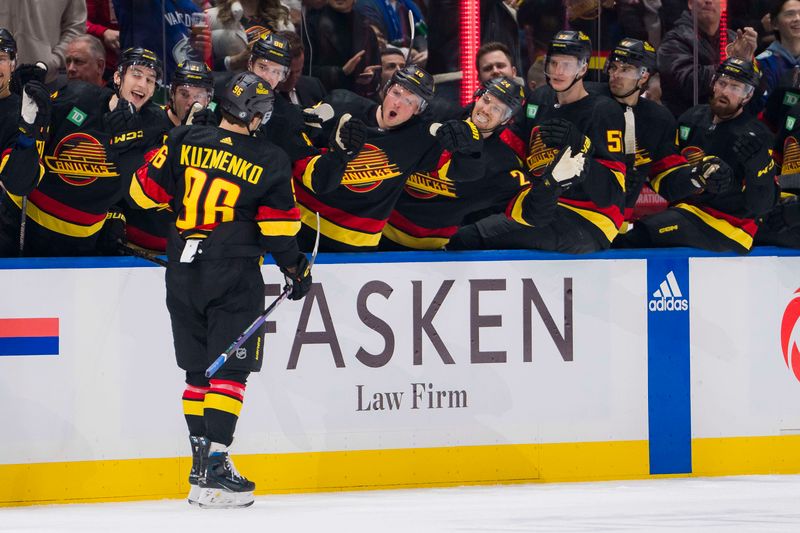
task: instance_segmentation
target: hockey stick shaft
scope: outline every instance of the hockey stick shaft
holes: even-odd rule
[[[406,63],[409,64],[411,55],[413,48],[415,36],[415,23],[413,13],[409,8],[408,13],[408,17],[410,26],[409,29],[409,45],[408,52],[406,58]]]
[[[119,243],[118,248],[124,254],[133,256],[138,257],[156,264],[163,267],[167,267],[167,261],[164,260],[154,255],[122,243]]]
[[[23,196],[22,198],[21,217],[20,222],[19,245],[19,255],[22,256],[24,255],[24,251],[26,228],[27,208],[27,204],[28,200],[27,196]]]
[[[206,369],[205,376],[208,378],[212,377],[223,365],[232,354],[237,350],[253,335],[266,320],[269,316],[289,295],[292,289],[290,285],[286,285],[281,293],[248,327],[229,347],[225,352],[221,353],[215,361]]]
[[[206,378],[210,378],[221,368],[231,355],[243,345],[258,329],[266,320],[269,315],[288,297],[292,290],[292,287],[288,282],[284,287],[281,293],[248,327],[228,348],[225,352],[221,353],[213,363],[208,368],[205,373]],[[317,256],[320,238],[320,217],[318,211],[316,214],[317,230],[314,247],[311,260],[308,267],[309,272],[313,266]]]

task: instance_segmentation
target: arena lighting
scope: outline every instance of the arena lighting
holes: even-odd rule
[[[720,35],[719,43],[720,51],[720,62],[727,60],[726,48],[728,43],[727,28],[727,0],[721,0],[720,5],[721,10],[719,31]]]
[[[464,106],[470,103],[479,86],[477,71],[475,64],[476,55],[480,44],[480,0],[461,0],[459,4],[460,39],[460,67],[462,74],[460,97],[461,105]]]

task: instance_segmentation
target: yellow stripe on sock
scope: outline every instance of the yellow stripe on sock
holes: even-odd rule
[[[228,396],[210,392],[205,395],[204,409],[214,409],[232,414],[238,417],[242,407],[242,402]]]

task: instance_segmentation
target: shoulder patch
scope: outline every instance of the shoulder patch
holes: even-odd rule
[[[792,116],[787,116],[786,118],[785,125],[785,129],[788,131],[792,131],[796,123],[796,118]]]
[[[786,92],[784,96],[782,104],[788,106],[793,106],[800,101],[800,94],[795,93],[791,92]]]
[[[527,118],[531,119],[535,118],[538,112],[539,106],[536,104],[527,104],[526,110],[526,114]]]
[[[679,128],[679,135],[680,139],[684,141],[688,140],[691,131],[691,127],[689,126],[681,125]]]
[[[81,126],[86,119],[88,115],[77,107],[73,107],[66,116],[67,120],[71,122],[77,126]]]

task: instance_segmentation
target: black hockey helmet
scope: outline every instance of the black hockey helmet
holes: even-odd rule
[[[554,55],[563,55],[572,56],[587,62],[591,54],[592,44],[588,36],[580,31],[564,30],[558,32],[550,42],[548,46],[547,54],[548,58]]]
[[[623,38],[616,46],[609,55],[606,62],[606,67],[613,62],[618,62],[645,68],[648,72],[652,74],[656,72],[656,52],[654,47],[646,41],[630,38]]]
[[[17,46],[16,42],[10,31],[4,28],[0,28],[0,51],[7,52],[12,60],[16,60]]]
[[[205,63],[200,61],[187,60],[178,65],[172,77],[172,87],[183,85],[193,86],[213,90],[214,82],[211,71]]]
[[[733,57],[724,60],[718,68],[714,80],[716,81],[720,76],[724,75],[728,77],[744,83],[754,88],[758,87],[761,77],[761,73],[755,61],[748,61]]]
[[[283,66],[289,67],[291,63],[290,48],[290,43],[286,38],[273,32],[260,37],[253,45],[251,55],[251,61],[259,58],[274,62]]]
[[[269,83],[254,73],[246,71],[234,77],[227,85],[225,90],[220,99],[220,105],[223,111],[244,123],[248,125],[257,114],[262,116],[262,124],[267,122],[271,116],[274,104],[275,94]]]
[[[163,66],[162,61],[158,58],[156,54],[149,50],[141,47],[131,47],[123,51],[118,66],[118,72],[123,75],[127,68],[133,65],[141,65],[153,69],[156,73],[157,82],[160,82],[163,76]]]
[[[524,91],[522,86],[514,81],[506,77],[498,77],[487,81],[484,86],[484,90],[480,93],[486,92],[498,99],[510,109],[512,115],[518,111],[524,103],[525,97]]]
[[[400,85],[421,98],[423,103],[420,107],[420,111],[424,110],[428,102],[434,97],[434,81],[432,76],[428,72],[416,65],[409,65],[402,69],[398,69],[393,75],[389,82],[389,86],[396,84]]]

